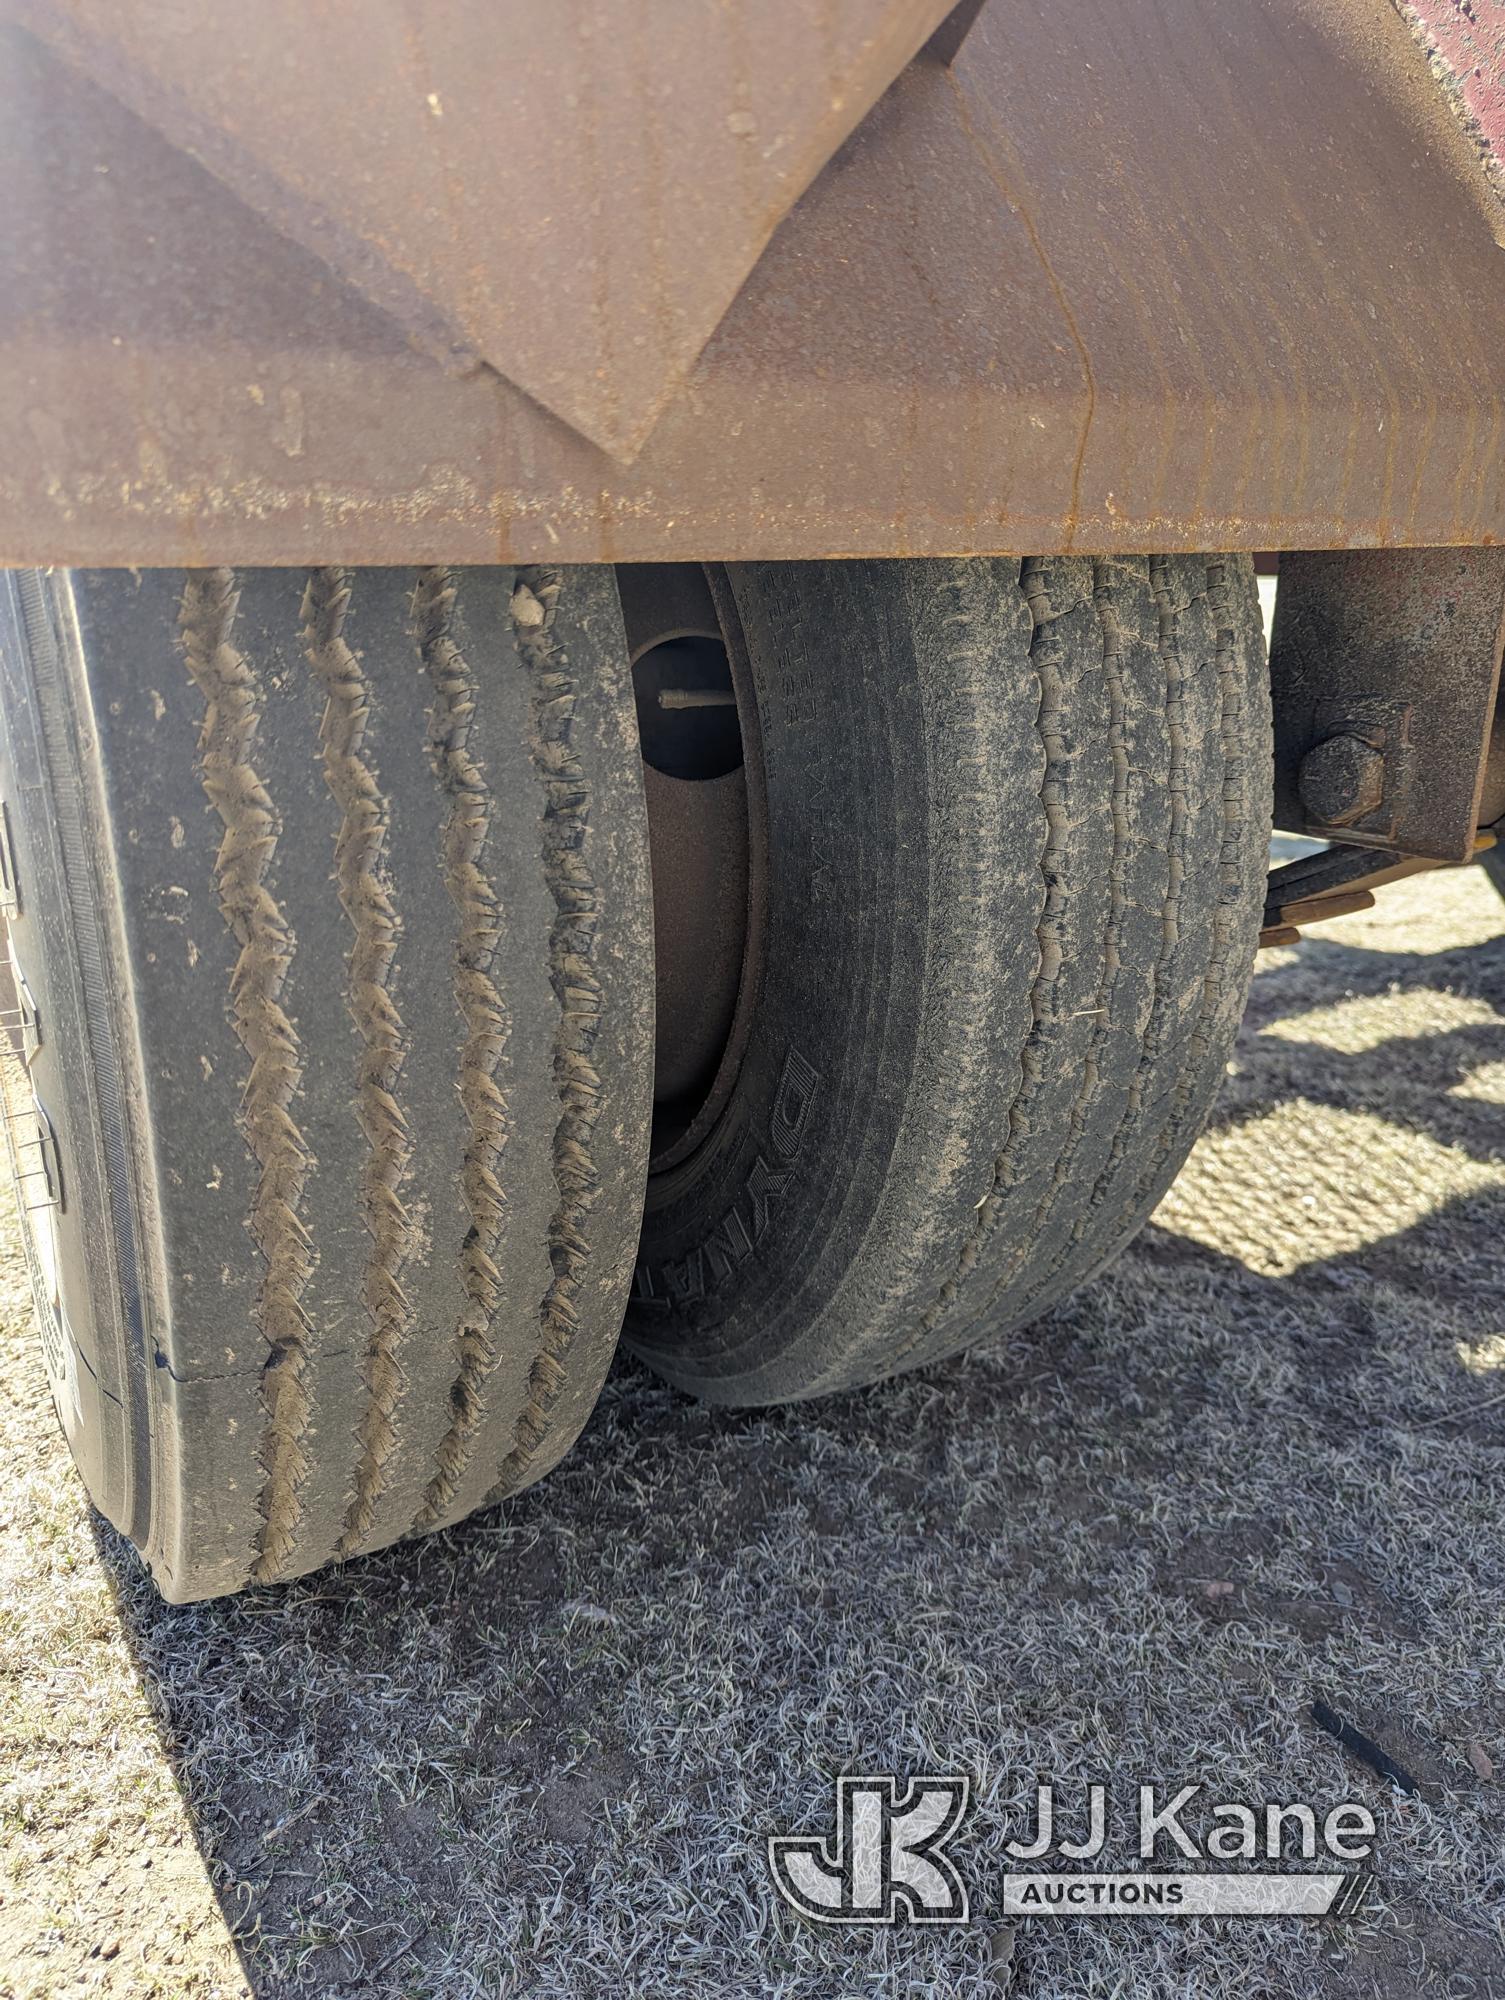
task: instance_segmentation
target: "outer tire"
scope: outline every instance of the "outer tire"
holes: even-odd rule
[[[82,572],[7,582],[5,791],[21,902],[10,918],[12,949],[41,1021],[29,1078],[54,1130],[63,1204],[33,1202],[31,1241],[55,1396],[95,1503],[141,1547],[166,1597],[183,1602],[278,1579],[445,1524],[545,1473],[585,1422],[615,1346],[643,1195],[651,1099],[651,913],[640,768],[619,606],[610,570]]]
[[[1259,927],[1270,827],[1269,693],[1253,567],[1244,557],[747,565],[727,570],[761,734],[768,826],[765,969],[737,1082],[720,1122],[690,1161],[653,1178],[628,1330],[630,1344],[673,1382],[717,1402],[757,1403],[822,1394],[925,1363],[1038,1314],[1121,1248],[1173,1178],[1206,1116],[1242,1011]]]

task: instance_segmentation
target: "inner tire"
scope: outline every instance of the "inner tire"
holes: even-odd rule
[[[627,1333],[631,1346],[674,1383],[716,1402],[754,1404],[818,1395],[918,1366],[1036,1316],[1120,1249],[1171,1183],[1205,1118],[1241,1017],[1260,923],[1271,814],[1269,692],[1254,571],[1244,556],[747,564],[723,571],[731,646],[755,701],[768,831],[762,974],[735,1083],[718,1123],[690,1159],[652,1177]]]
[[[13,1150],[54,1395],[95,1504],[142,1549],[165,1595],[179,1602],[282,1579],[447,1523],[547,1472],[588,1417],[615,1346],[641,1210],[651,1118],[653,973],[646,826],[625,636],[610,568],[26,573],[5,581],[3,778],[14,884],[8,942],[24,1007],[6,1066]]]

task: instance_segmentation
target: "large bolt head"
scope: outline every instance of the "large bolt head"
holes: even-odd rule
[[[1302,803],[1313,823],[1338,827],[1353,824],[1377,810],[1383,804],[1385,769],[1383,753],[1357,734],[1343,730],[1314,746],[1303,759],[1299,773],[1299,790]]]

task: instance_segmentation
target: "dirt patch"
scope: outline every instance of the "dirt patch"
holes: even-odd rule
[[[90,1523],[48,1410],[12,1228],[4,1237],[0,1303],[13,1396],[0,1426],[0,1993],[223,1995],[885,1995],[1335,2000],[1505,1994],[1505,1878],[1498,1824],[1505,1745],[1505,954],[1499,900],[1477,875],[1405,883],[1296,951],[1267,954],[1215,1124],[1136,1249],[1066,1307],[996,1348],[887,1387],[771,1415],[707,1413],[621,1364],[581,1445],[544,1485],[465,1527],[288,1588],[176,1611],[157,1602],[128,1549]],[[1356,1923],[1043,1919],[999,1941],[1001,1845],[1043,1775],[1063,1786],[1204,1780],[1217,1796],[1359,1798],[1378,1816],[1377,1898]],[[825,1829],[837,1769],[970,1769],[979,1799],[960,1849],[977,1918],[947,1934],[816,1931],[772,1903],[761,1851],[769,1830]],[[1317,1694],[1385,1746],[1421,1785],[1409,1798],[1363,1767],[1309,1719]]]

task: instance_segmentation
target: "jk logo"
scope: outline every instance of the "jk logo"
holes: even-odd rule
[[[845,1775],[837,1779],[835,1839],[776,1835],[768,1840],[769,1865],[776,1889],[793,1907],[814,1920],[826,1923],[892,1925],[904,1914],[911,1923],[967,1923],[969,1912],[967,1889],[943,1848],[965,1817],[970,1779],[957,1775],[915,1777],[902,1791],[894,1775]]]

